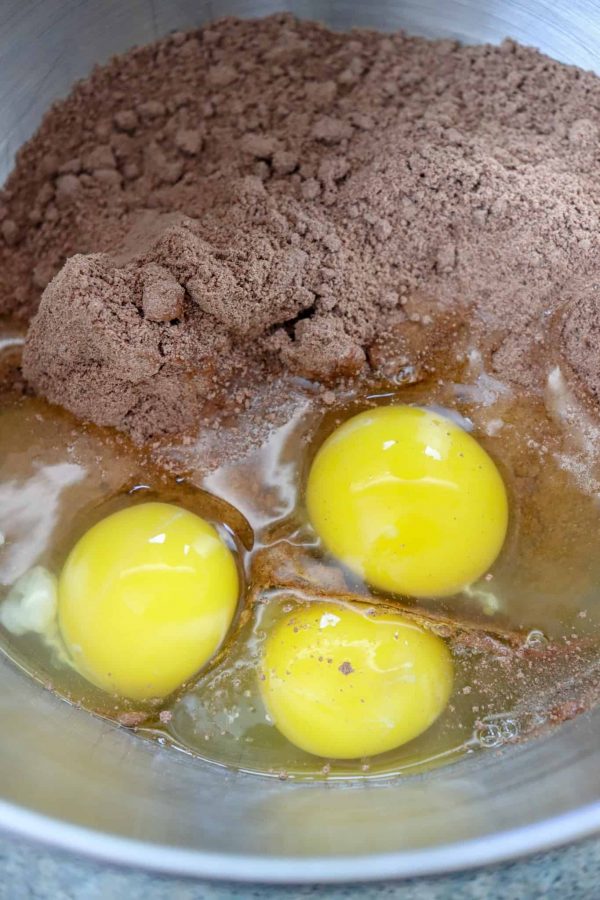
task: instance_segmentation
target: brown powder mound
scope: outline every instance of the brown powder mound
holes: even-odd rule
[[[152,422],[154,431],[168,432],[192,426],[196,421],[196,407],[210,389],[215,355],[222,350],[222,344],[204,323],[195,322],[202,317],[193,307],[185,313],[186,325],[171,325],[148,316],[146,310],[165,303],[165,286],[171,288],[169,271],[156,266],[114,268],[103,255],[78,255],[69,259],[47,289],[24,352],[23,367],[39,393],[86,419],[131,430],[142,437],[145,432],[138,423],[146,419]],[[197,356],[199,343],[190,337],[204,328],[203,359]],[[167,302],[181,303],[179,293],[167,296]],[[180,285],[173,279],[176,291]]]
[[[136,438],[194,427],[203,403],[217,403],[233,377],[249,383],[280,366],[312,379],[331,381],[371,365],[389,373],[392,365],[436,368],[429,346],[451,347],[456,329],[486,351],[503,378],[537,390],[546,378],[547,325],[575,275],[584,287],[599,278],[600,169],[595,159],[600,123],[600,79],[507,41],[501,47],[462,47],[455,43],[360,31],[344,36],[282,14],[262,21],[225,20],[195,33],[177,34],[111,61],[50,111],[35,138],[24,148],[0,201],[0,310],[27,318],[35,312],[41,291],[71,255],[92,254],[69,262],[46,290],[29,336],[23,369],[33,388],[83,417],[129,430]],[[586,383],[600,378],[588,354]]]

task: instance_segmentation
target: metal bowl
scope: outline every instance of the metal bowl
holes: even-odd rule
[[[62,703],[0,659],[0,825],[9,831],[115,862],[207,877],[266,882],[326,882],[375,879],[443,872],[511,858],[580,837],[600,828],[600,711],[564,725],[545,737],[497,756],[493,753],[419,777],[364,784],[291,784],[228,772],[144,741]],[[17,147],[32,134],[48,105],[97,62],[177,28],[192,27],[221,14],[264,15],[282,8],[275,0],[226,0],[214,3],[197,0],[94,0],[82,4],[64,0],[2,0],[0,7],[0,183],[8,173]],[[472,42],[499,41],[508,35],[564,61],[600,71],[600,4],[591,0],[341,0],[288,0],[283,6],[301,16],[320,19],[337,29],[360,25],[389,30],[399,28],[431,36],[449,36]]]

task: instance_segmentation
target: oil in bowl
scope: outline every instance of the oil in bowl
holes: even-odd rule
[[[445,379],[408,384],[401,379],[355,384],[325,404],[311,383],[288,379],[278,387],[288,401],[276,427],[253,442],[247,438],[257,411],[200,436],[197,443],[162,443],[159,459],[110,430],[87,426],[39,400],[4,391],[0,408],[1,516],[0,580],[5,598],[0,606],[3,651],[18,665],[68,701],[219,765],[282,778],[368,778],[415,772],[522,738],[593,703],[592,685],[598,650],[598,510],[592,465],[551,402],[515,395],[474,364],[469,364]],[[487,470],[498,511],[495,533],[482,537],[476,497],[468,495],[467,516],[452,533],[456,542],[478,543],[464,572],[454,544],[431,569],[446,580],[423,583],[424,561],[394,580],[344,544],[350,511],[346,497],[330,534],[314,510],[332,487],[342,489],[339,460],[311,493],[307,489],[320,453],[362,417],[379,420],[400,409],[456,436],[458,466],[473,452],[477,471]],[[181,619],[186,649],[167,653],[178,591],[174,587],[166,623],[156,612],[147,633],[101,608],[93,630],[103,673],[113,644],[131,648],[125,680],[101,679],[72,629],[56,613],[57,586],[75,550],[93,534],[101,579],[111,566],[121,565],[138,520],[158,508],[177,511],[182,548],[199,539],[198,522],[219,560],[207,596],[212,604],[228,578],[225,614],[206,646],[207,620]],[[152,558],[136,560],[145,577],[121,602],[135,605],[135,594],[158,591],[159,571],[180,563],[160,556],[172,539],[162,519],[144,523],[152,532]],[[354,486],[365,459],[357,457],[347,477]],[[141,658],[163,674],[158,680],[143,675]],[[430,501],[427,510],[452,521],[452,515]],[[424,442],[435,463],[436,445]]]

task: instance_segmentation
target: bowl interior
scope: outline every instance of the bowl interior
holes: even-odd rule
[[[213,877],[267,881],[338,881],[442,871],[497,860],[549,846],[600,827],[600,710],[557,728],[551,735],[499,755],[494,752],[424,776],[365,784],[291,784],[232,773],[140,740],[57,700],[0,658],[0,826],[112,860]],[[0,12],[0,184],[10,170],[16,149],[31,135],[52,100],[65,94],[74,80],[87,74],[96,62],[174,29],[187,28],[221,15],[261,16],[283,8],[339,29],[359,26],[457,38],[470,42],[499,41],[508,35],[564,61],[600,71],[600,6],[597,2],[538,0],[326,0],[290,0],[281,4],[267,0],[225,0],[213,3],[194,0],[114,0],[76,5],[66,0],[48,0],[44,3],[4,0]]]

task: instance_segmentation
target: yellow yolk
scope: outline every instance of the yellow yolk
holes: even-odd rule
[[[79,540],[67,559],[59,579],[58,594],[59,627],[70,656],[81,674],[103,689],[136,700],[165,696],[189,679],[213,656],[225,637],[234,617],[239,591],[239,579],[234,557],[214,528],[197,515],[171,504],[152,502],[129,507],[98,522]]]
[[[345,422],[325,441],[314,459],[307,482],[306,499],[310,520],[327,549],[342,562],[376,588],[415,597],[444,596],[456,593],[484,574],[500,552],[507,530],[508,508],[505,486],[493,461],[475,439],[443,415],[411,406],[394,406],[365,411]]]
[[[348,759],[375,755],[395,748],[415,738],[430,726],[445,708],[452,690],[453,666],[449,651],[442,640],[399,614],[389,611],[372,611],[355,604],[314,603],[291,613],[277,623],[266,639],[260,683],[264,703],[275,725],[288,740],[305,751],[323,757]]]

